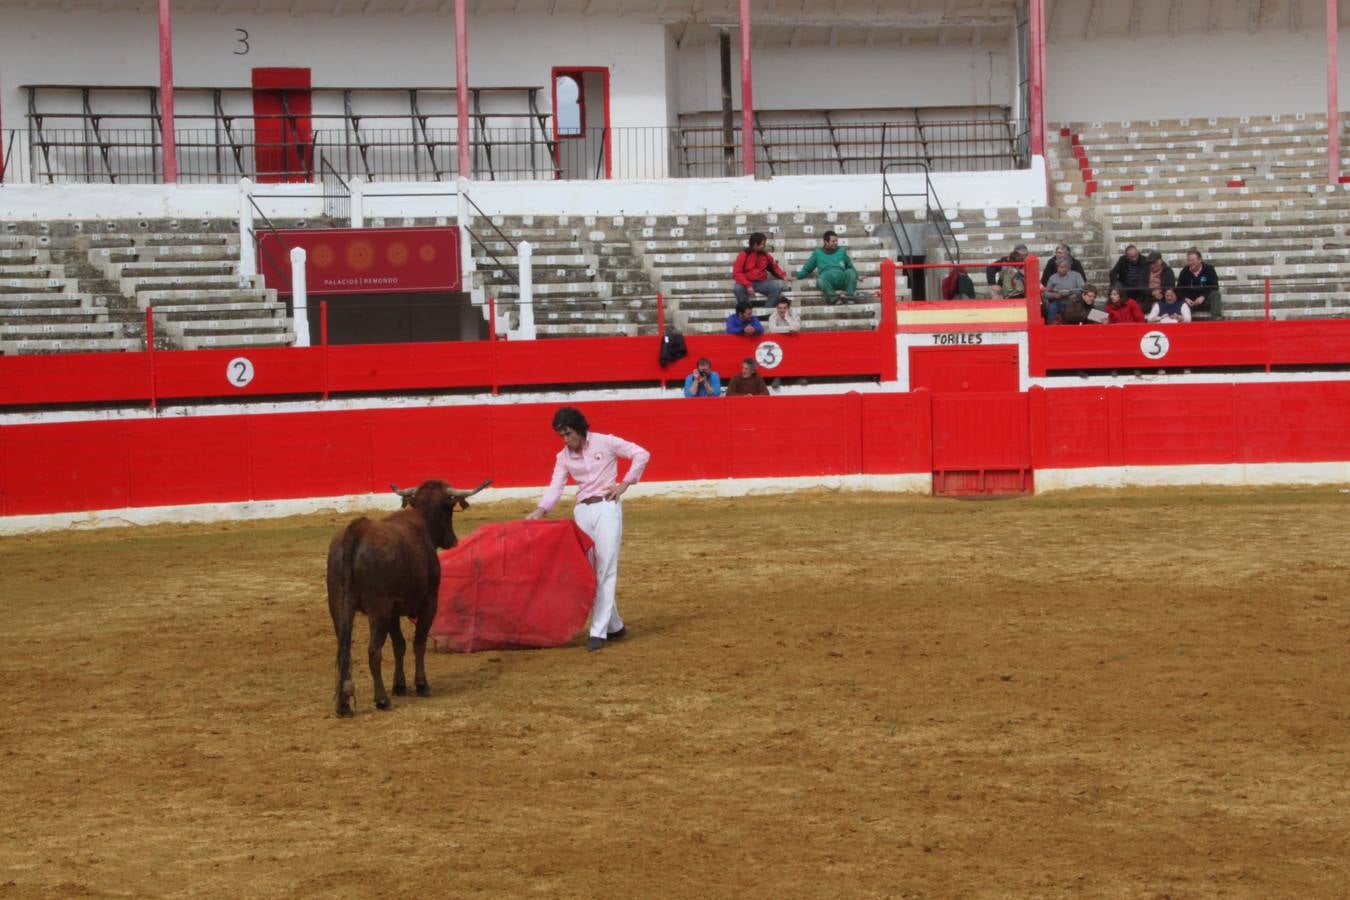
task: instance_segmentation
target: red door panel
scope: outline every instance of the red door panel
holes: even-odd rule
[[[257,180],[265,183],[309,181],[312,170],[311,71],[307,68],[254,68],[252,72],[253,100],[255,123],[255,161]]]

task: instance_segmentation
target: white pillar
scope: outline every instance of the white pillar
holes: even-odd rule
[[[470,230],[473,220],[472,210],[468,198],[468,189],[471,183],[468,178],[461,177],[456,180],[456,224],[459,228],[460,262],[463,290],[467,292],[472,290],[472,281],[471,274],[477,269],[473,256]]]
[[[307,347],[311,345],[307,301],[306,252],[303,247],[296,247],[290,250],[293,317],[296,338],[295,347]]]
[[[240,245],[240,277],[249,278],[258,275],[256,248],[253,235],[253,210],[251,190],[253,185],[250,179],[243,177],[240,181],[240,208],[239,223]]]
[[[350,183],[350,228],[364,228],[364,181],[359,177],[354,177]]]
[[[533,310],[532,257],[532,247],[528,241],[521,241],[518,246],[519,298],[519,326],[517,338],[531,341],[536,338]]]

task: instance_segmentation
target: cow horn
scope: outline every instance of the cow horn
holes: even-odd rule
[[[489,478],[475,488],[464,490],[456,490],[452,489],[447,492],[449,495],[457,499],[465,499],[483,490],[493,482]]]
[[[401,497],[405,498],[409,498],[415,495],[416,491],[416,488],[401,489],[395,483],[391,483],[390,487],[392,491]]]

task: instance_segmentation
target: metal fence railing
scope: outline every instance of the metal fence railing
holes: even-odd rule
[[[261,140],[255,130],[232,126],[176,129],[179,180],[184,183],[229,183],[245,176],[260,182],[319,180],[318,159],[326,160],[331,170],[322,176],[368,181],[451,181],[459,175],[457,131],[454,127],[291,129],[268,129]],[[555,138],[537,127],[472,129],[471,155],[474,177],[481,180],[542,180],[647,179],[736,176],[743,172],[740,128],[733,128],[729,142],[720,126],[688,125],[680,127],[591,128],[576,136]],[[932,172],[1008,170],[1027,166],[1025,122],[1010,120],[881,122],[869,124],[774,124],[756,128],[756,175],[877,174],[885,161],[901,158],[921,159]],[[6,183],[160,183],[163,179],[161,135],[155,128],[40,127],[32,121],[27,128],[0,133]]]

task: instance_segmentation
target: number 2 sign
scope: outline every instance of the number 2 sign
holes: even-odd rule
[[[226,377],[231,386],[237,388],[243,388],[250,384],[254,377],[254,366],[248,358],[242,357],[237,357],[230,360],[227,365]]]

